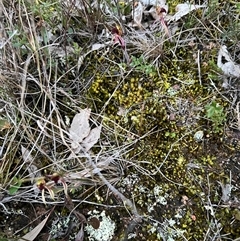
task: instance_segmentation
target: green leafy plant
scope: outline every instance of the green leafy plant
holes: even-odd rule
[[[21,180],[16,177],[14,177],[13,180],[13,185],[10,186],[8,190],[10,195],[14,195],[18,190],[21,186],[22,182],[22,180]]]
[[[59,20],[60,20],[60,18],[58,14],[61,10],[59,3],[56,1],[40,1],[35,4],[31,4],[28,6],[34,15],[39,17],[46,22],[52,26],[50,27],[55,27],[56,22],[54,21]]]
[[[206,105],[205,107],[206,113],[206,117],[213,122],[213,130],[216,134],[217,133],[221,131],[221,126],[225,120],[226,118],[226,114],[224,112],[224,108],[220,104],[215,101],[210,102],[212,103]]]
[[[147,62],[142,55],[139,57],[132,56],[132,61],[130,65],[132,67],[139,71],[142,71],[148,75],[152,76],[155,75],[156,72],[155,67]]]

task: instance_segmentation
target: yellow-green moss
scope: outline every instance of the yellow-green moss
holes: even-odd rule
[[[222,193],[217,194],[218,190],[210,190],[207,181],[214,183],[221,181],[223,177],[220,173],[224,173],[218,161],[218,153],[210,148],[217,145],[222,146],[220,131],[216,136],[212,129],[212,123],[206,119],[204,106],[210,102],[213,95],[218,102],[226,109],[229,104],[217,94],[214,88],[209,85],[208,73],[210,65],[202,71],[202,86],[199,82],[197,65],[192,58],[193,50],[189,48],[179,48],[174,56],[170,53],[166,55],[161,66],[159,66],[159,75],[150,76],[139,72],[133,69],[115,77],[111,77],[109,73],[102,72],[94,74],[93,81],[89,91],[89,96],[95,100],[94,105],[98,111],[104,112],[108,125],[115,122],[122,128],[114,127],[115,131],[125,135],[123,129],[140,136],[149,133],[145,138],[141,139],[126,156],[135,163],[126,170],[126,175],[137,174],[139,179],[131,194],[142,213],[149,215],[159,223],[172,219],[181,210],[182,219],[176,219],[175,228],[179,228],[187,239],[195,239],[200,240],[204,238],[204,234],[210,225],[206,220],[206,210],[204,206],[204,197],[200,193],[212,191],[212,201],[218,203]],[[159,185],[162,189],[162,196],[158,201],[152,190]],[[153,226],[151,225],[145,228],[149,235],[148,240],[155,240],[157,233],[151,233]],[[203,140],[198,142],[194,137],[196,131],[203,131]],[[133,167],[138,166],[152,174],[151,177],[140,173],[138,168]],[[218,210],[223,222],[227,222],[230,218],[223,215],[222,210]],[[185,205],[180,201],[182,195],[186,195],[189,200]],[[129,139],[125,137],[119,138],[120,143],[125,144]],[[102,58],[101,64],[110,64],[107,59]],[[159,202],[166,200],[167,208]],[[182,240],[177,235],[174,240]],[[112,69],[118,69],[117,63]],[[194,214],[197,220],[192,220]],[[171,119],[171,114],[175,116]]]

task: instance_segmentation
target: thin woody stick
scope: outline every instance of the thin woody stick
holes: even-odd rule
[[[94,173],[96,173],[104,184],[112,191],[114,195],[120,198],[125,205],[129,208],[131,212],[134,216],[134,218],[136,222],[140,222],[142,219],[142,218],[139,214],[137,210],[135,205],[132,202],[132,201],[127,198],[120,192],[110,183],[108,181],[102,174],[99,169],[92,160],[92,159],[89,154],[85,152],[86,153],[84,153],[93,169]]]

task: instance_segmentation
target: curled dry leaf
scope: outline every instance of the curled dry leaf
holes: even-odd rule
[[[222,195],[221,199],[224,203],[225,202],[229,201],[231,195],[232,185],[230,184],[223,185],[225,184],[219,182],[220,185],[222,190]]]
[[[87,108],[82,110],[77,114],[74,117],[69,130],[69,136],[71,140],[71,147],[73,151],[75,154],[79,153],[81,149],[84,149],[85,151],[89,151],[93,146],[99,140],[101,131],[101,125],[96,127],[92,129],[90,127],[89,121],[91,110]]]
[[[85,148],[86,151],[89,151],[94,145],[95,144],[97,143],[100,137],[101,129],[102,126],[101,125],[96,127],[91,130],[89,135],[85,138],[81,144],[83,148]]]
[[[139,0],[139,2],[136,2],[132,11],[132,16],[134,23],[135,24],[140,28],[142,28],[141,21],[142,23],[143,11],[144,9],[142,4]]]
[[[95,51],[105,47],[107,45],[105,44],[96,43],[92,45],[92,47],[91,51]]]
[[[206,7],[206,5],[200,5],[185,3],[181,4],[178,4],[176,7],[176,12],[174,16],[173,15],[172,20],[177,21],[181,18],[186,15],[190,12],[197,9]]]
[[[76,114],[74,117],[69,130],[70,139],[72,140],[71,146],[73,150],[79,149],[79,143],[80,143],[84,140],[83,139],[89,135],[91,129],[90,128],[89,121],[91,110],[87,108],[82,110],[81,109],[80,113]],[[81,150],[77,150],[79,151]]]
[[[238,77],[236,78],[240,77],[240,65],[238,65],[232,60],[230,55],[228,51],[226,46],[224,45],[220,47],[218,55],[217,66],[223,71],[225,75],[229,76]],[[224,64],[223,61],[223,56],[225,59]],[[228,62],[225,62],[226,61]]]
[[[83,241],[84,239],[84,235],[83,224],[82,222],[81,227],[75,238],[75,241]]]

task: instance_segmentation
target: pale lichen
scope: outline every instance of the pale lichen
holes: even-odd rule
[[[94,229],[91,225],[87,225],[85,228],[86,233],[87,232],[89,241],[109,241],[113,238],[116,225],[114,221],[108,216],[106,215],[105,211],[102,211],[101,213],[95,210],[94,211],[89,213],[90,215],[90,219],[94,217],[100,220],[100,225],[98,229]]]

